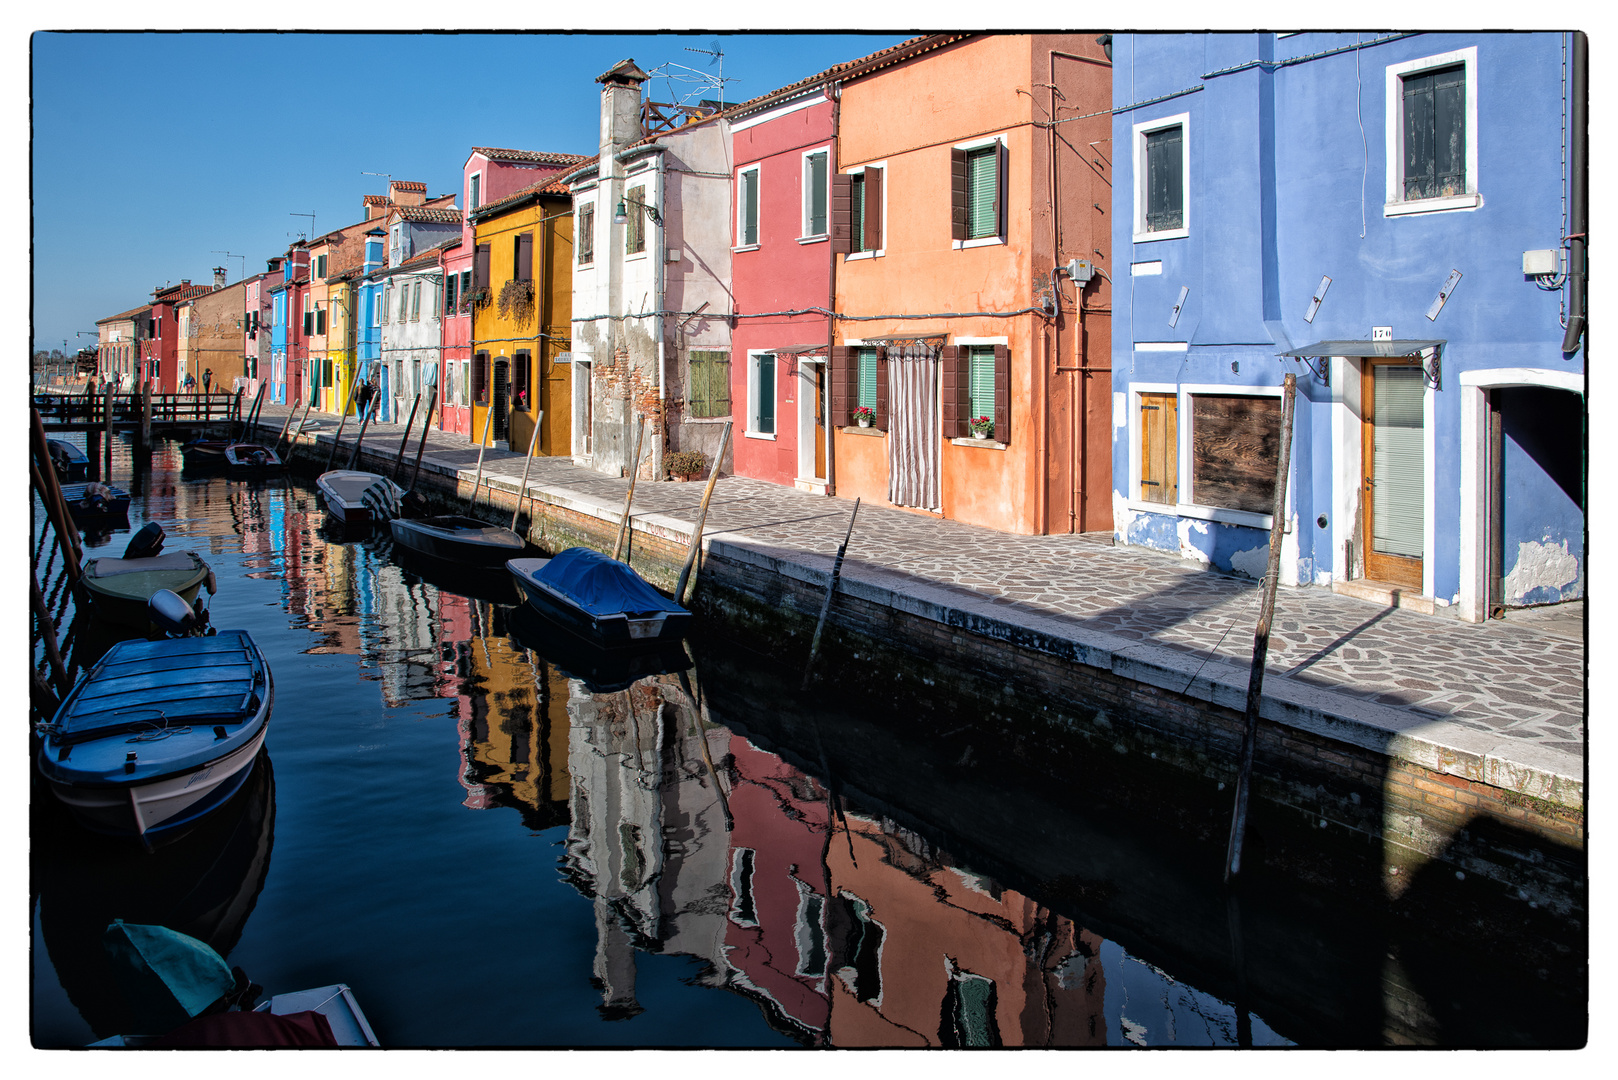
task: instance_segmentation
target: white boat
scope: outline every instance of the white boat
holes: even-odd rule
[[[329,515],[343,525],[356,525],[397,516],[398,501],[404,492],[397,484],[379,474],[355,470],[331,470],[320,475],[316,482]]]

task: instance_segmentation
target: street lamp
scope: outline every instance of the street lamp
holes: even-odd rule
[[[619,200],[613,220],[614,224],[621,225],[627,223],[626,203],[635,205],[645,211],[654,223],[661,226],[663,222],[659,213],[655,208],[638,200],[626,197]]]

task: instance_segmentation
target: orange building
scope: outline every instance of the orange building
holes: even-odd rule
[[[906,46],[897,61],[847,79],[841,91],[832,209],[838,347],[831,358],[836,494],[1024,534],[1111,530],[1110,283],[1110,61],[1096,35],[935,35]]]

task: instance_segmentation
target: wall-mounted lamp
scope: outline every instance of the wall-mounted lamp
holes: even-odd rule
[[[638,200],[624,198],[618,202],[613,220],[614,224],[622,225],[627,223],[626,203],[632,204],[644,210],[654,223],[660,226],[663,224],[661,217],[655,208]]]

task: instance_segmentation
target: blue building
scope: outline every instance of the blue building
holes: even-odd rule
[[[1298,375],[1281,578],[1478,620],[1502,608],[1578,599],[1584,592],[1583,34],[1227,33],[1117,35],[1113,40],[1114,517],[1117,542],[1159,548],[1224,570],[1262,577],[1267,561],[1284,374]]]
[[[380,228],[375,228],[364,234],[364,259],[356,289],[357,296],[356,341],[357,378],[369,379],[373,365],[382,358],[381,310],[383,283],[377,275],[385,266],[384,245],[388,234]]]

